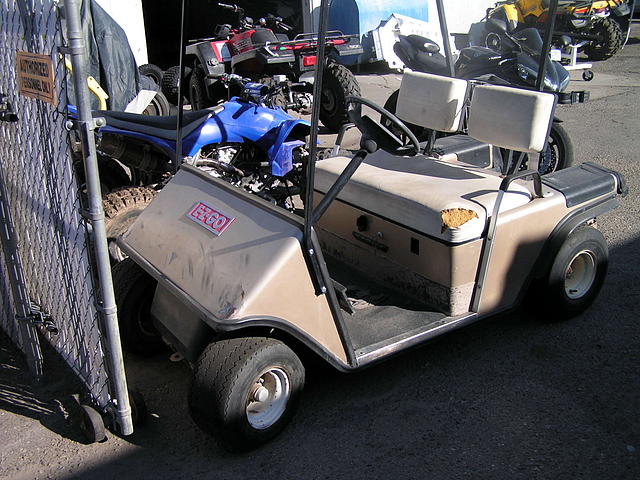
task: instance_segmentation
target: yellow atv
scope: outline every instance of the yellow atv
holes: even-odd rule
[[[554,35],[568,35],[575,41],[582,43],[582,50],[590,60],[605,60],[616,54],[623,45],[624,36],[619,24],[611,15],[611,11],[622,12],[628,9],[627,0],[601,0],[597,1],[559,1],[556,15]],[[548,18],[549,0],[510,0],[506,2],[497,4],[495,8],[489,11],[487,16],[505,21],[510,31],[533,26],[542,29]]]

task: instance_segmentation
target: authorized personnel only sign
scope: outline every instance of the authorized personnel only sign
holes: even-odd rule
[[[40,99],[51,104],[55,105],[56,101],[55,82],[54,76],[53,63],[50,56],[19,51],[16,53],[16,67],[19,90],[20,95],[26,96],[32,98]]]

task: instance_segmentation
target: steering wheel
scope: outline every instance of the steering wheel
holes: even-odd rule
[[[380,148],[392,154],[414,156],[420,153],[420,146],[416,137],[406,125],[394,115],[378,105],[366,99],[356,96],[349,96],[345,99],[349,118],[361,132],[364,139],[372,140]],[[404,141],[379,122],[372,119],[366,115],[362,116],[362,104],[381,114],[381,122],[384,118],[400,129],[405,136]]]

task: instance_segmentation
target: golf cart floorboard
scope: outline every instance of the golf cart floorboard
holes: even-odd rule
[[[420,330],[445,318],[444,314],[438,312],[418,311],[408,310],[388,305],[373,305],[357,310],[354,315],[344,314],[345,323],[356,352],[381,343],[385,343],[389,340],[404,336],[405,333]]]
[[[344,324],[357,357],[370,357],[386,351],[403,349],[406,343],[418,343],[432,332],[450,330],[447,327],[472,317],[472,313],[456,317],[449,317],[444,313],[428,310],[428,307],[391,289],[383,287],[336,260],[328,258],[327,265],[332,278],[347,288],[347,295],[355,312],[353,315],[343,311]]]

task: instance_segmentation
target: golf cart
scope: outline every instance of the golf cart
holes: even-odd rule
[[[593,224],[597,216],[617,207],[617,195],[627,193],[622,175],[589,162],[541,177],[536,170],[519,170],[523,154],[543,150],[557,102],[552,94],[500,86],[476,85],[470,98],[468,81],[412,72],[403,76],[396,116],[362,97],[349,97],[349,116],[362,133],[361,148],[352,158],[338,156],[315,162],[318,109],[314,107],[310,160],[307,166],[303,218],[185,164],[118,241],[135,268],[127,276],[126,288],[116,288],[121,326],[152,351],[164,341],[194,367],[188,406],[195,422],[231,450],[247,450],[274,438],[290,420],[304,382],[303,353],[312,352],[342,372],[355,371],[475,321],[517,307],[531,287],[536,289],[539,306],[552,321],[577,315],[591,304],[606,278],[607,243]],[[465,116],[468,136],[511,152],[507,174],[461,162],[455,154],[429,157],[404,122],[440,131],[456,132]],[[364,112],[370,108],[404,132],[401,139]],[[323,61],[317,62],[315,89],[321,89]],[[326,28],[326,2],[322,1],[320,40]]]

